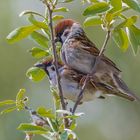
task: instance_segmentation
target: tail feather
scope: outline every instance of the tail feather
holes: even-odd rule
[[[137,99],[131,95],[126,94],[119,92],[115,93],[114,94],[114,95],[124,98],[131,101],[136,101]]]
[[[124,94],[124,90],[122,93],[122,89],[120,92],[120,88],[119,90],[117,86],[117,89],[115,86],[115,88],[106,84],[102,83],[98,83],[97,85],[98,87],[102,87],[102,90],[106,91],[106,93],[109,97],[110,96],[112,95],[121,97],[131,101],[135,101],[137,99],[135,97],[125,92]]]
[[[115,94],[121,97],[125,98],[131,101],[140,101],[140,97],[139,99],[128,87],[122,79],[117,76],[118,75],[113,74],[114,80],[116,81],[114,81],[119,91],[119,92]]]

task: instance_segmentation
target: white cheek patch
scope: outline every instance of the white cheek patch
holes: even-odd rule
[[[48,67],[47,70],[49,73],[50,79],[50,83],[52,86],[56,86],[57,85],[56,76],[56,72],[55,71],[50,68],[52,67]]]

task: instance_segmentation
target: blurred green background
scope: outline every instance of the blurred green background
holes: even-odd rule
[[[27,39],[13,45],[8,44],[5,39],[8,33],[17,27],[28,24],[26,21],[26,17],[22,18],[18,17],[19,13],[25,10],[29,10],[31,9],[43,13],[44,9],[44,5],[38,0],[0,0],[0,55],[0,101],[7,99],[14,99],[20,87],[28,89],[26,95],[30,97],[30,102],[29,106],[35,109],[39,106],[53,107],[53,104],[51,100],[51,96],[49,92],[49,84],[46,78],[41,83],[34,83],[27,79],[26,75],[25,77],[26,70],[36,62],[27,51],[36,45],[33,42]],[[78,124],[77,133],[80,140],[140,140],[140,103],[134,102],[130,102],[117,97],[112,97],[105,100],[96,100],[85,104],[80,106],[78,111],[85,112],[84,116],[78,120]],[[112,59],[118,66],[123,72],[122,76],[128,85],[136,94],[140,96],[140,53],[134,56],[130,47],[126,53],[121,52],[121,50],[115,45],[113,41],[110,41],[106,55]],[[0,140],[15,140],[24,139],[24,134],[16,129],[20,123],[25,122],[30,122],[29,113],[22,111],[24,112],[15,112],[8,114],[0,116]],[[79,1],[75,0],[75,2],[67,5],[71,10],[68,14],[64,15],[68,18],[72,18],[80,22],[84,20],[82,13],[83,8]],[[100,28],[90,27],[92,28],[86,28],[85,30],[90,39],[94,41],[97,45],[98,48],[102,45],[105,35]],[[43,140],[44,138],[38,136],[33,139],[38,140]],[[137,25],[140,27],[140,20]]]

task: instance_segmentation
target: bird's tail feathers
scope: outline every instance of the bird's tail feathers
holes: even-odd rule
[[[119,92],[115,94],[121,97],[125,98],[131,101],[140,101],[140,98],[135,95],[128,87],[123,80],[119,77],[117,75],[113,74],[114,80],[115,83],[118,88]]]

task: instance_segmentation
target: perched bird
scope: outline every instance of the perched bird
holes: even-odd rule
[[[64,64],[73,69],[78,71],[80,73],[87,74],[91,73],[93,66],[94,65],[96,56],[98,56],[99,52],[94,43],[89,40],[85,33],[80,24],[75,21],[71,19],[64,19],[57,24],[54,29],[55,33],[55,41],[57,42],[61,42],[62,46],[61,53],[61,57]],[[99,63],[97,64],[96,71],[93,76],[92,80],[96,86],[102,87],[102,89],[109,93],[123,97],[133,101],[134,100],[138,99],[128,88],[127,86],[120,77],[120,72],[121,72],[117,67],[114,62],[112,62],[109,58],[104,55],[102,55]]]
[[[65,66],[61,63],[59,63],[59,73],[61,78],[60,82],[61,82],[62,89],[64,96],[64,98],[71,100],[74,102],[77,100],[77,97],[81,90],[82,86],[80,83],[81,78],[82,80],[83,75],[72,69],[66,66]],[[35,66],[41,68],[45,71],[49,78],[50,82],[50,84],[54,87],[56,87],[57,83],[56,78],[56,74],[54,65],[51,63],[54,61],[50,60],[46,60],[46,61],[35,64]],[[103,99],[106,98],[102,95],[102,91],[99,90],[94,87],[91,82],[89,82],[84,92],[84,94],[82,99],[80,103],[93,100],[95,98],[99,98]]]
[[[106,75],[106,77],[102,76],[101,77],[97,75],[98,76],[93,76],[90,81],[87,85],[83,95],[83,97],[80,103],[93,100],[93,99],[97,98],[104,99],[105,97],[105,95],[116,95],[127,99],[132,101],[135,100],[135,96],[127,94],[125,94],[117,89],[115,82],[113,86],[113,81],[107,77],[109,75]],[[86,75],[83,74],[75,70],[74,70],[67,66],[62,64],[63,63],[59,63],[58,68],[61,79],[60,81],[61,83],[63,93],[65,98],[73,101],[74,102],[75,102],[81,90],[82,86],[81,81]],[[49,59],[36,64],[35,65],[35,66],[43,69],[47,74],[49,78],[50,82],[52,86],[56,87],[57,83],[56,79],[56,75],[55,68],[52,62],[54,62],[50,59]],[[108,82],[108,84],[103,84],[106,82],[106,83]],[[121,80],[118,82],[122,82]],[[92,80],[93,78],[94,80],[94,81]],[[105,80],[109,80],[107,81]]]

